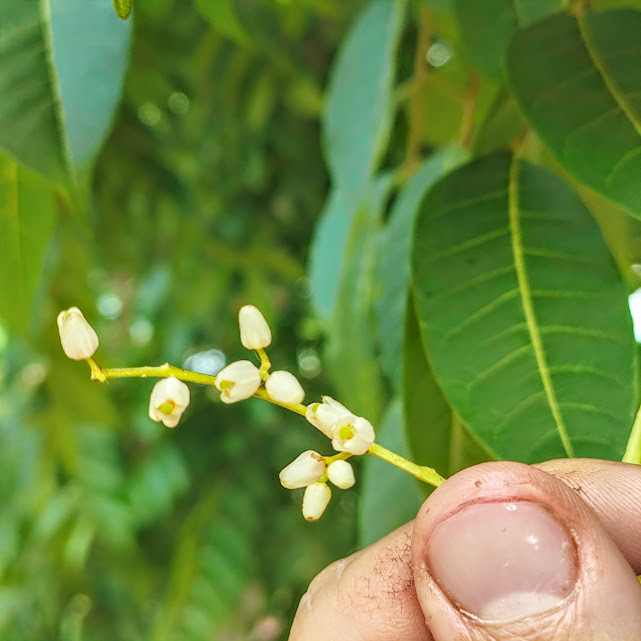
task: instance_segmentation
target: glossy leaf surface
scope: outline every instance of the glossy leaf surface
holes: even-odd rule
[[[565,168],[583,183],[626,208],[629,213],[641,218],[641,118],[641,75],[637,72],[641,61],[641,12],[630,10],[619,10],[578,16],[555,16],[517,34],[508,50],[506,71],[510,86],[525,116]]]
[[[472,61],[487,75],[498,78],[502,75],[504,52],[512,36],[516,31],[549,14],[561,10],[564,4],[563,0],[482,0],[453,0],[454,7],[464,41]]]
[[[0,5],[0,22],[3,32],[3,45],[0,60],[0,145],[22,163],[55,182],[64,183],[73,182],[77,173],[86,170],[109,127],[119,97],[128,54],[131,23],[120,21],[110,2],[99,0],[52,0],[48,2],[25,0],[20,2],[5,2]]]
[[[564,456],[594,456],[621,459],[636,410],[636,355],[626,293],[596,225],[579,199],[554,175],[502,153],[484,157],[447,176],[429,192],[418,219],[412,260],[414,292],[424,340],[439,382],[463,421],[489,451],[498,457],[529,462]]]

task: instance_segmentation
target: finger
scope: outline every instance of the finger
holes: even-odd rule
[[[543,463],[536,466],[560,479],[574,490],[596,513],[609,534],[637,574],[641,574],[641,466],[625,463],[593,459],[560,459]]]
[[[460,472],[435,491],[424,504],[415,523],[412,551],[416,591],[429,628],[437,641],[499,641],[517,638],[526,641],[615,639],[619,641],[638,641],[641,628],[641,588],[632,569],[596,515],[578,495],[563,482],[541,470],[517,463],[487,463]]]
[[[314,579],[301,600],[290,635],[289,641],[420,641],[432,641],[414,589],[414,579],[410,563],[410,550],[413,522],[404,526],[362,551],[332,564]]]

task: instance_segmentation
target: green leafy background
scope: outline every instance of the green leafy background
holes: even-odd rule
[[[356,0],[223,0],[135,0],[128,21],[117,17],[112,0],[24,0],[0,5],[0,497],[0,637],[25,641],[196,641],[212,639],[275,641],[286,638],[298,601],[314,575],[331,562],[367,545],[413,517],[428,489],[372,455],[355,462],[357,486],[346,493],[337,489],[322,521],[309,525],[300,516],[301,491],[288,492],[278,485],[277,472],[306,448],[331,454],[328,442],[302,419],[257,400],[227,408],[212,390],[192,387],[192,403],[178,429],[167,430],[147,418],[150,380],[112,381],[109,387],[90,383],[87,365],[68,361],[60,348],[55,321],[58,310],[79,305],[101,337],[97,360],[104,366],[170,363],[211,373],[246,354],[238,343],[237,310],[249,301],[261,308],[273,327],[272,363],[299,376],[311,401],[329,393],[376,425],[379,443],[447,475],[484,460],[509,459],[530,463],[574,454],[641,463],[638,354],[627,298],[641,283],[632,265],[641,262],[641,3],[637,0]]]

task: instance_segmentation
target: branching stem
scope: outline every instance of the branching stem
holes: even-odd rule
[[[167,378],[172,376],[181,380],[215,387],[216,377],[209,375],[182,369],[166,363],[160,366],[150,366],[119,368],[102,368],[92,358],[86,359],[91,369],[91,379],[102,383],[115,378]],[[407,472],[422,481],[437,487],[446,480],[433,469],[428,467],[419,465],[375,443],[369,448],[368,453],[376,456]],[[305,416],[308,408],[302,404],[287,404],[272,399],[263,387],[255,392],[254,396],[285,408],[295,413]],[[330,457],[325,457],[327,461],[344,460],[350,457],[350,453],[340,453]],[[259,353],[261,360],[261,373],[264,368],[269,366],[269,360],[262,349],[263,354]]]

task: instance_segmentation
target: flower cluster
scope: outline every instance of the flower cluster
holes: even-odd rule
[[[329,480],[337,487],[341,489],[349,489],[356,483],[353,469],[350,463],[346,460],[333,457],[323,457],[317,451],[307,450],[301,454],[280,472],[279,477],[281,484],[287,489],[296,489],[305,487],[302,505],[303,516],[309,521],[316,521],[322,516],[331,498],[331,490],[328,484]]]
[[[332,445],[336,451],[359,455],[366,453],[373,443],[375,438],[374,429],[370,422],[363,418],[355,416],[345,406],[328,396],[322,396],[322,403],[312,403],[307,407],[306,416],[307,420],[332,440]]]
[[[253,305],[244,305],[239,312],[240,341],[245,348],[256,351],[260,361],[260,368],[248,360],[235,361],[225,367],[214,377],[204,381],[194,377],[194,373],[171,367],[168,363],[160,368],[138,368],[146,373],[128,374],[146,376],[150,369],[155,371],[150,375],[163,376],[152,388],[149,406],[149,418],[171,428],[176,427],[190,402],[190,389],[179,377],[198,382],[212,383],[220,392],[221,401],[226,404],[236,403],[256,395],[304,415],[310,423],[330,439],[333,447],[339,454],[326,457],[312,450],[305,451],[280,472],[280,481],[286,489],[305,488],[302,506],[303,516],[310,521],[315,521],[323,514],[331,498],[329,482],[341,489],[351,488],[355,482],[354,471],[347,457],[365,454],[374,443],[375,433],[370,421],[355,415],[340,403],[328,396],[323,396],[321,401],[304,406],[305,391],[295,376],[287,371],[270,371],[271,364],[265,351],[272,341],[271,330],[262,313]],[[58,323],[63,349],[68,357],[77,360],[88,360],[95,380],[105,381],[109,374],[115,375],[116,370],[103,370],[92,360],[99,343],[97,335],[77,307],[59,313]]]

